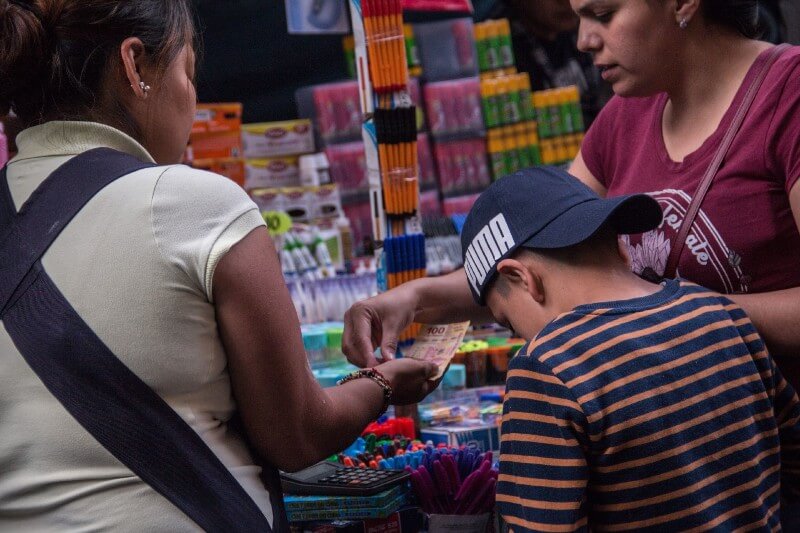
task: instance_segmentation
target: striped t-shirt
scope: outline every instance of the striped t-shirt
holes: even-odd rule
[[[670,281],[655,295],[626,301],[582,306],[554,320],[510,364],[504,413],[497,501],[500,512],[513,531],[698,531],[773,530],[780,527],[780,489],[800,486],[800,401],[772,361],[758,333],[742,309],[720,295],[686,282]]]

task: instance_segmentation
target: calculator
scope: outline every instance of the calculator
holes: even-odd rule
[[[281,473],[281,482],[284,493],[296,495],[343,496],[371,496],[407,482],[409,474],[402,470],[377,470],[347,467],[331,462],[322,462],[299,472],[291,474]]]

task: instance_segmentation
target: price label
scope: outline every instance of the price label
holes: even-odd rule
[[[263,212],[262,215],[269,231],[272,236],[281,235],[286,233],[291,230],[293,224],[292,220],[287,213],[280,211],[270,211],[266,212]]]

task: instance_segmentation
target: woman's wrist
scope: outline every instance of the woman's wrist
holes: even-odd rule
[[[375,368],[369,368],[355,371],[341,379],[338,383],[339,386],[356,380],[363,379],[370,380],[381,388],[383,403],[378,417],[384,415],[391,404],[394,394],[391,383],[382,372]]]

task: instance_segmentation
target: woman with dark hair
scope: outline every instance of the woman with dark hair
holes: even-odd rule
[[[390,403],[418,402],[431,388],[435,366],[408,360],[383,364],[333,389],[322,390],[308,368],[296,314],[283,280],[278,258],[258,209],[241,189],[225,178],[179,165],[196,112],[194,31],[190,0],[0,0],[0,115],[13,110],[25,128],[16,138],[18,154],[0,174],[0,447],[0,529],[18,531],[91,530],[146,531],[227,530],[285,530],[274,469],[299,470],[346,447]],[[270,490],[262,482],[256,455],[262,462]]]
[[[758,2],[754,0],[687,0],[663,2],[576,2],[572,3],[581,16],[579,47],[591,53],[616,94],[590,130],[571,172],[604,196],[646,191],[658,199],[665,211],[665,221],[659,229],[627,242],[635,271],[663,275],[672,247],[686,244],[676,270],[682,277],[725,294],[744,307],[765,338],[789,382],[800,387],[800,331],[794,326],[800,314],[800,191],[796,181],[800,178],[800,48],[793,47],[781,52],[767,73],[702,203],[684,243],[676,243],[677,233],[701,182],[753,82],[774,48],[758,39]]]

